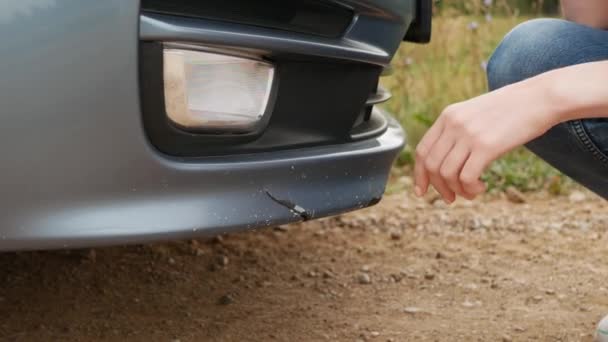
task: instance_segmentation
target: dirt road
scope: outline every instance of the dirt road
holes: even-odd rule
[[[450,211],[438,202],[432,204],[398,195],[388,197],[376,208],[335,218],[260,231],[240,233],[209,240],[82,251],[0,254],[0,341],[95,341],[408,341],[590,341],[596,321],[608,311],[608,205],[590,195],[578,193],[569,197],[528,199],[526,204],[515,204],[501,198],[484,203],[458,203]]]

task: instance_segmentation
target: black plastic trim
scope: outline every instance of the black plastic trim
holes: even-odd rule
[[[324,2],[317,0],[300,0],[296,1],[274,0],[253,1],[249,0],[142,0],[142,11],[147,12],[192,17],[236,23],[316,35],[327,37],[340,37],[347,29],[353,20],[354,14],[352,10],[343,6],[333,3]]]
[[[404,39],[406,41],[418,43],[429,43],[431,39],[432,33],[433,0],[417,0],[416,16],[409,28]]]
[[[391,99],[392,95],[390,92],[383,87],[382,86],[378,86],[377,91],[369,97],[366,103],[369,106],[378,104],[383,103]]]
[[[377,111],[373,110],[372,109],[369,119],[365,121],[352,129],[351,134],[351,140],[362,140],[374,137],[379,135],[383,133],[387,130],[388,126],[388,121],[384,115]]]

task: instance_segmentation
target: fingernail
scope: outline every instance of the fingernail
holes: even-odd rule
[[[418,186],[416,185],[414,190],[417,197],[421,197],[423,195],[422,193],[422,189]]]

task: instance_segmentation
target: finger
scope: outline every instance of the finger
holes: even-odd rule
[[[462,169],[470,154],[470,148],[468,144],[462,141],[457,143],[447,155],[440,168],[439,174],[451,191],[460,196],[471,200],[473,197],[465,191],[460,181],[460,174]]]
[[[427,192],[429,184],[429,174],[425,167],[425,161],[437,139],[440,137],[444,128],[443,121],[440,117],[427,132],[417,146],[416,151],[414,174],[415,180],[415,191],[418,196],[422,196]]]
[[[430,174],[430,181],[432,185],[439,193],[443,199],[446,203],[450,204],[454,202],[456,198],[456,194],[454,193],[440,176],[436,174]]]
[[[455,200],[455,193],[450,188],[441,176],[440,171],[441,166],[454,146],[456,141],[450,134],[444,131],[444,133],[438,139],[433,146],[431,151],[425,161],[425,168],[429,174],[430,181],[433,186],[441,195],[446,202],[450,203]]]
[[[474,150],[471,153],[460,173],[459,178],[464,191],[471,195],[477,196],[486,191],[486,187],[485,185],[480,179],[483,172],[492,160],[490,157],[483,152]]]

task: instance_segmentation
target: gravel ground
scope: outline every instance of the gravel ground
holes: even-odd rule
[[[91,250],[0,254],[0,341],[92,340],[178,341],[591,341],[596,322],[608,311],[608,204],[588,193],[576,192],[568,197],[523,196],[511,191],[505,198],[485,199],[481,202],[459,202],[450,209],[432,198],[417,200],[403,194],[389,196],[379,205],[365,211],[313,222],[235,234],[204,240]]]

